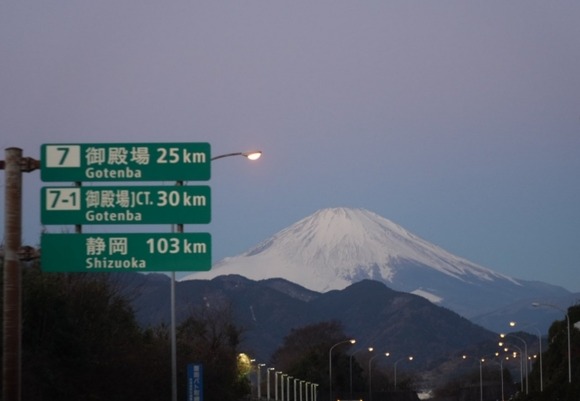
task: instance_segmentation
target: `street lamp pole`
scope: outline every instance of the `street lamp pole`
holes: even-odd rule
[[[570,318],[568,312],[563,309],[555,305],[551,304],[547,304],[535,302],[531,306],[537,307],[544,306],[553,308],[559,310],[565,314],[567,321],[567,335],[568,357],[568,370],[569,384],[572,380],[571,357],[571,353],[570,330]]]
[[[281,401],[284,401],[284,384],[285,378],[289,375],[284,373],[281,376],[281,381],[280,385],[281,393]]]
[[[170,329],[171,343],[171,354],[172,376],[172,401],[177,401],[177,368],[176,345],[176,317],[175,294],[175,286],[176,280],[175,275],[175,271],[172,271],[171,277],[170,294],[170,307],[171,311],[170,313],[171,325]],[[256,160],[261,157],[262,151],[252,151],[250,152],[238,152],[225,154],[216,156],[210,159],[210,161],[232,156],[243,156],[251,160]],[[183,233],[183,224],[177,224],[172,227],[172,231],[179,233]],[[183,186],[183,181],[177,181],[176,186]]]
[[[409,356],[408,358],[402,358],[398,360],[394,363],[394,388],[396,391],[397,383],[397,366],[398,362],[403,361],[401,360],[407,359],[410,361],[414,360],[413,359],[413,356]]]
[[[368,364],[368,371],[369,391],[369,400],[373,401],[372,400],[372,363],[373,359],[374,359],[380,355],[381,354],[377,354],[370,358]],[[384,354],[387,358],[390,354],[388,351]]]
[[[294,378],[294,396],[293,400],[296,401],[297,401],[298,385],[300,381],[300,379],[296,378]]]
[[[540,375],[540,391],[543,392],[543,366],[542,345],[542,338],[540,330],[538,328],[534,328],[536,331],[538,336],[539,350],[539,355]]]
[[[500,371],[501,387],[502,401],[505,401],[504,390],[504,383],[503,364],[503,359],[500,359],[500,363],[499,361],[500,367]]]
[[[268,368],[267,371],[267,400],[269,401],[270,399],[270,393],[271,395],[270,388],[270,372],[273,370],[275,370],[275,368]]]
[[[275,385],[274,383],[275,391],[275,400],[278,400],[278,375],[282,375],[284,373],[281,371],[276,371],[275,374]]]
[[[257,396],[259,400],[261,397],[261,367],[266,365],[263,363],[258,363],[257,366]]]
[[[352,360],[354,355],[359,352],[363,350],[364,349],[359,349],[351,354],[349,359],[350,377],[350,397],[352,401],[353,397],[353,386],[352,367]],[[368,349],[369,352],[372,352],[374,348],[370,347]]]
[[[332,350],[339,345],[347,343],[355,344],[357,340],[353,339],[349,339],[351,340],[342,341],[333,345],[330,349],[329,352],[329,401],[332,401]]]
[[[523,383],[523,357],[522,359],[523,352],[521,348],[513,344],[510,346],[518,350],[518,352],[514,352],[513,356],[515,359],[515,357],[519,351],[520,361],[520,386],[522,394],[524,392]],[[506,351],[510,348],[507,347],[503,349]],[[503,347],[503,343],[500,342],[499,345]]]
[[[480,358],[479,363],[480,367],[479,371],[480,379],[480,401],[483,401],[483,382],[482,367],[484,360],[483,358]]]
[[[526,382],[526,394],[528,394],[529,388],[528,366],[528,359],[527,342],[522,338],[516,335],[512,334],[500,334],[500,337],[503,338],[508,337],[512,337],[517,339],[523,342],[524,346],[524,360],[526,361],[524,373]]]
[[[286,401],[289,401],[290,399],[290,383],[293,378],[292,376],[288,376],[287,378],[286,389],[287,392]]]

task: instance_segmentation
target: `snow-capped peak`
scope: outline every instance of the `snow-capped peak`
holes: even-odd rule
[[[506,279],[517,283],[512,279],[458,257],[418,237],[391,221],[365,209],[339,208],[329,208],[320,210],[288,227],[241,255],[224,259],[215,264],[211,271],[195,273],[184,279],[207,279],[226,274],[239,274],[255,280],[277,277],[281,277],[313,290],[322,292],[334,289],[341,289],[361,279],[369,278],[391,283],[403,263],[423,266],[460,280],[483,280]]]

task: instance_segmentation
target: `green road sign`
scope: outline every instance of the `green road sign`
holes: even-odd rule
[[[44,144],[41,148],[41,180],[54,182],[115,181],[205,181],[210,179],[211,151],[209,143],[117,143],[113,144]]]
[[[100,272],[123,271],[151,272],[156,271],[206,271],[211,269],[211,237],[209,233],[157,233],[153,234],[137,233],[105,234],[83,234],[41,234],[41,268],[48,272]]]
[[[76,224],[208,224],[211,220],[211,192],[209,186],[93,186],[89,187],[43,187],[41,194],[41,224],[56,224],[61,225]]]

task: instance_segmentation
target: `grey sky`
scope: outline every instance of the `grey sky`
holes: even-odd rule
[[[261,148],[265,157],[253,165],[241,159],[223,159],[213,165],[213,224],[188,230],[210,231],[214,238],[214,260],[235,255],[320,208],[339,206],[363,207],[384,216],[445,249],[491,269],[520,278],[545,281],[580,292],[580,23],[579,1],[360,1],[275,2],[271,1],[48,1],[27,2],[5,1],[0,8],[0,147],[21,146],[26,156],[39,157],[40,144],[57,142],[210,142],[214,154]],[[39,173],[27,175],[25,242],[37,242],[39,229]]]

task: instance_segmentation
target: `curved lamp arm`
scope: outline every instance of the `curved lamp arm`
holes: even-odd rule
[[[211,158],[211,161],[227,157],[236,156],[243,156],[251,160],[256,160],[260,158],[262,154],[262,151],[250,151],[248,152],[236,152],[219,155]]]

